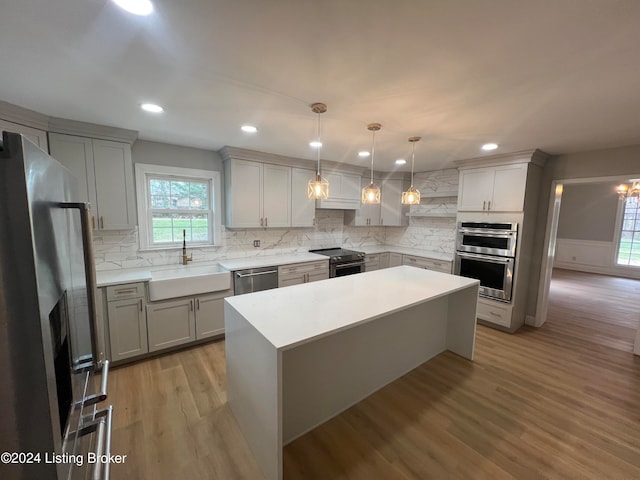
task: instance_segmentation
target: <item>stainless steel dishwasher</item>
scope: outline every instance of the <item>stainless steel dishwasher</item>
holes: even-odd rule
[[[277,267],[262,267],[236,271],[234,273],[234,294],[238,295],[276,288],[278,287],[278,271]]]

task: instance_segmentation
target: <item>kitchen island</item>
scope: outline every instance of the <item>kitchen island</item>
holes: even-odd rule
[[[445,350],[450,350],[472,361],[474,352],[477,298],[479,281],[407,266],[392,268],[238,296],[225,299],[225,320],[228,403],[265,477],[270,480],[282,479],[282,452],[283,446]]]

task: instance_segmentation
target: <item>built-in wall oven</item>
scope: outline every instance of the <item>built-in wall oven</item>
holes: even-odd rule
[[[463,276],[480,280],[480,296],[510,303],[512,295],[518,230],[518,223],[459,222],[458,226],[454,267],[454,273]]]

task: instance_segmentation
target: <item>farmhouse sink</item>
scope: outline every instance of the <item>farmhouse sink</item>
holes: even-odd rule
[[[217,291],[231,289],[231,273],[217,264],[209,265],[195,266],[194,265],[180,266],[151,272],[151,279],[149,282],[149,296],[151,301],[180,297]]]

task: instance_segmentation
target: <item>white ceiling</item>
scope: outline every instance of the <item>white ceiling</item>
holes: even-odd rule
[[[500,143],[499,153],[539,148],[552,155],[640,143],[640,0],[154,0],[155,12],[147,18],[128,14],[109,0],[5,0],[0,11],[0,99],[49,115],[137,130],[139,138],[215,150],[228,145],[302,158],[316,158],[308,143],[315,135],[316,119],[308,105],[319,100],[329,105],[323,117],[323,158],[367,166],[356,153],[371,146],[367,123],[380,122],[383,126],[376,138],[376,169],[392,171],[395,158],[409,156],[408,136],[421,135],[424,140],[417,145],[416,170],[432,170],[450,166],[452,160],[482,156],[479,146],[488,141]],[[138,105],[147,101],[162,104],[166,111],[159,116],[142,112]],[[244,122],[256,125],[260,132],[252,136],[239,131]]]

